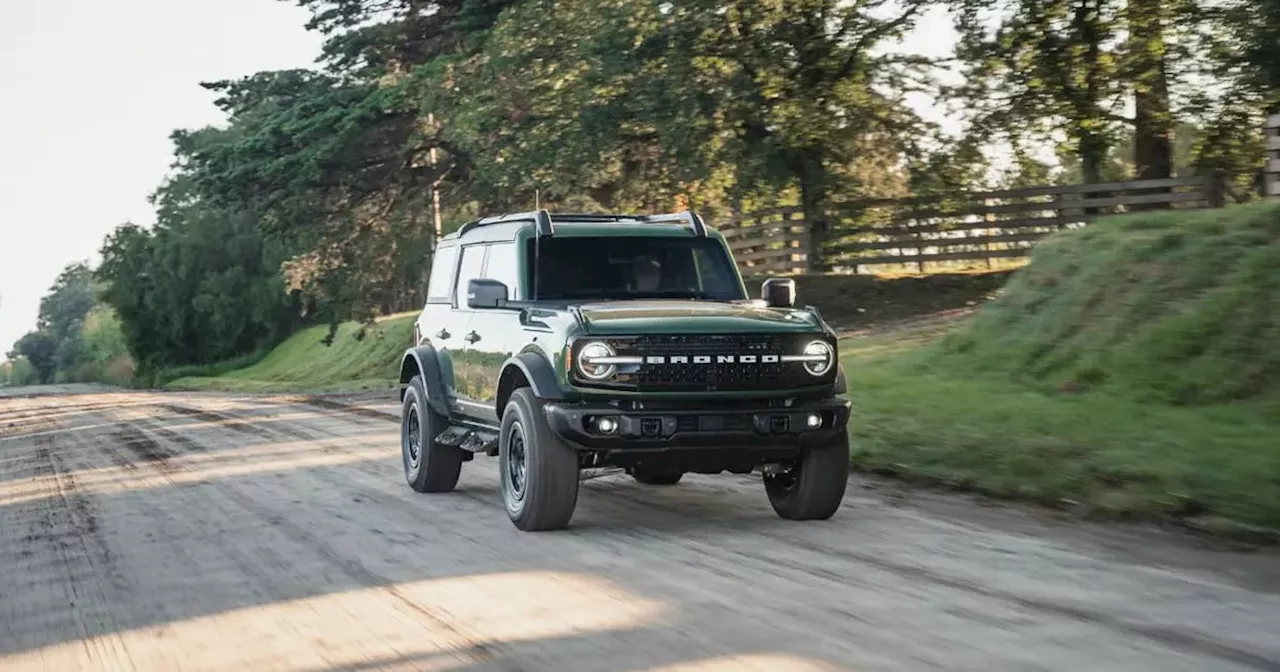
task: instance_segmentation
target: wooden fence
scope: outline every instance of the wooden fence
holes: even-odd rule
[[[990,268],[1000,260],[1015,260],[1026,255],[1036,240],[1059,230],[1082,226],[1099,217],[1142,209],[1210,208],[1223,206],[1227,191],[1222,178],[1213,175],[1112,183],[1037,187],[999,191],[846,202],[832,206],[824,226],[810,227],[799,207],[776,208],[741,217],[716,227],[726,238],[744,274],[753,276],[810,272],[871,272],[901,269],[920,272],[978,265]]]

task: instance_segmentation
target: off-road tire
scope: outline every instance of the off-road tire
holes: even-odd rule
[[[829,441],[805,450],[791,474],[765,475],[763,480],[769,500],[776,513],[782,518],[790,520],[824,520],[829,518],[840,508],[846,489],[849,476],[850,455],[847,430],[839,433]]]
[[[412,489],[420,493],[438,493],[452,491],[458,482],[462,463],[465,457],[461,448],[439,444],[433,439],[448,426],[447,418],[435,412],[427,401],[424,382],[420,375],[415,375],[408,385],[402,404],[401,428],[402,462],[406,480]],[[411,443],[416,441],[417,457],[414,461]],[[416,439],[411,437],[416,423]]]
[[[513,392],[503,413],[499,441],[499,463],[502,499],[509,519],[521,531],[546,531],[566,528],[575,510],[579,488],[579,465],[577,453],[553,432],[543,411],[543,402],[535,397],[531,389],[523,386]],[[523,471],[518,469],[522,459]],[[518,472],[513,474],[513,464]]]
[[[631,471],[631,475],[637,482],[648,485],[668,486],[677,484],[683,478],[683,473],[678,471],[672,472],[667,472],[641,468],[636,468]]]

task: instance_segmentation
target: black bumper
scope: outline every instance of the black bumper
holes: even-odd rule
[[[622,410],[606,403],[550,403],[545,408],[551,427],[560,437],[579,450],[614,452],[650,452],[719,451],[759,452],[772,457],[794,455],[806,446],[823,444],[844,429],[850,417],[850,401],[834,398],[800,403],[786,408],[773,408],[765,406],[706,409],[693,406],[672,410]],[[617,424],[613,433],[600,432],[595,425],[596,418],[610,418]],[[820,427],[812,427],[808,424],[811,414],[821,417]]]

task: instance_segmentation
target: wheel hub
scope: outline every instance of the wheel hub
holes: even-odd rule
[[[406,441],[406,449],[409,466],[411,468],[416,468],[420,462],[421,452],[421,425],[415,405],[411,407],[407,418]]]
[[[511,426],[507,447],[506,482],[508,493],[512,500],[521,500],[525,492],[527,473],[525,443],[522,426],[517,422]]]

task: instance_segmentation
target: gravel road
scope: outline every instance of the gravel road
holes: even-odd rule
[[[800,525],[775,518],[756,479],[732,476],[690,477],[675,487],[645,487],[620,474],[585,481],[571,531],[524,534],[510,526],[500,505],[494,459],[481,457],[466,465],[457,493],[418,496],[405,485],[399,467],[395,395],[349,399],[141,392],[70,386],[0,395],[0,670],[546,670],[976,670],[1186,671],[1280,670],[1280,559],[1269,551],[1241,552],[1147,529],[1082,525],[1013,507],[916,492],[886,482],[854,479],[843,511],[830,521]]]

